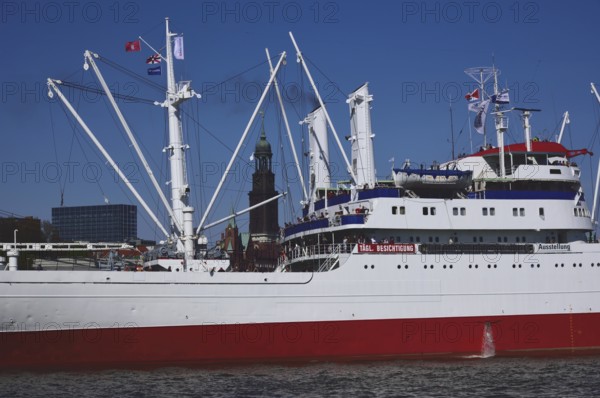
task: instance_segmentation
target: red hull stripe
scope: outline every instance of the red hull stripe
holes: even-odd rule
[[[72,367],[98,367],[187,364],[199,364],[250,361],[298,361],[320,359],[451,356],[482,355],[485,331],[491,331],[495,355],[554,352],[560,350],[576,353],[599,350],[600,344],[600,313],[572,314],[387,320],[306,322],[186,326],[172,327],[131,327],[74,329],[67,324],[63,329],[56,324],[25,332],[6,331],[0,334],[0,369]]]

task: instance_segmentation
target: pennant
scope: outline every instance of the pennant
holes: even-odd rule
[[[182,36],[178,36],[174,38],[174,55],[175,59],[182,60],[184,59],[184,53],[183,38]]]
[[[492,95],[491,100],[492,103],[501,104],[509,104],[510,100],[509,101],[509,96],[508,89],[504,89],[500,93],[496,95]]]
[[[137,40],[135,41],[127,42],[125,46],[125,51],[128,52],[139,52],[141,49],[141,45],[139,40]]]
[[[474,101],[480,99],[479,90],[479,88],[476,88],[474,91],[465,95],[465,99],[468,101]]]
[[[477,112],[474,123],[474,127],[478,134],[484,134],[484,128],[485,124],[486,116],[490,102],[490,100],[486,100],[480,102],[474,103],[470,103],[468,106],[469,111]]]
[[[147,69],[148,76],[149,75],[161,75],[161,66],[156,66],[158,67],[152,67]]]
[[[161,62],[161,58],[159,54],[155,54],[147,58],[146,63],[147,64],[157,64]]]

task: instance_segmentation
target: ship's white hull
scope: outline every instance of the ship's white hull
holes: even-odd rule
[[[600,244],[573,243],[566,252],[548,250],[524,255],[475,255],[369,254],[354,252],[338,269],[321,273],[139,272],[109,272],[21,271],[0,273],[1,323],[0,367],[58,364],[82,364],[162,362],[197,362],[226,360],[331,357],[477,354],[481,349],[487,326],[498,353],[524,350],[593,349],[600,346]],[[386,348],[380,345],[398,334],[406,343]],[[356,340],[358,335],[376,342],[369,344]],[[315,345],[299,349],[315,339]],[[312,352],[319,346],[323,353]]]

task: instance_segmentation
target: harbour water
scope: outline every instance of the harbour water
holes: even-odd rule
[[[166,396],[189,397],[379,397],[592,397],[600,395],[600,356],[565,357],[546,358],[475,358],[448,360],[408,360],[280,365],[254,365],[188,368],[161,368],[149,370],[116,370],[52,372],[21,372],[0,374],[0,397],[62,397],[66,396],[89,397],[159,397]]]

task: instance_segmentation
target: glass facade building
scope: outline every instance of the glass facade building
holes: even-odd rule
[[[60,207],[52,208],[52,224],[58,230],[60,241],[116,242],[124,242],[128,240],[137,238],[137,206],[133,205],[116,204],[114,205],[80,206],[70,207]]]

